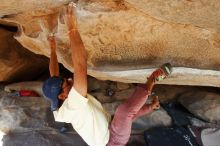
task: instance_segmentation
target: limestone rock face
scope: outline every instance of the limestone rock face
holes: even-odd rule
[[[13,32],[8,31],[1,28],[0,29],[0,67],[1,65],[0,72],[0,81],[11,81],[26,80],[31,79],[40,74],[47,68],[47,59],[42,56],[38,55],[36,55],[22,47],[13,37]]]
[[[93,76],[100,79],[127,82],[145,82],[147,77],[153,68],[157,67],[166,62],[170,62],[176,67],[171,78],[161,83],[164,84],[176,84],[193,85],[220,86],[219,82],[216,81],[220,79],[220,54],[218,53],[220,49],[220,8],[220,2],[217,0],[208,1],[208,0],[199,1],[183,0],[179,1],[175,0],[169,0],[165,1],[161,0],[94,0],[90,1],[86,0],[79,0],[77,4],[77,10],[78,28],[87,51],[88,57],[89,75]],[[61,10],[68,1],[64,0],[31,1],[23,0],[16,2],[12,0],[5,0],[0,5],[0,14],[1,18],[0,22],[4,24],[17,26],[19,30],[15,37],[24,47],[35,53],[44,55],[50,57],[49,47],[46,41],[46,37],[48,33],[47,29],[52,30],[56,32],[58,48],[58,60],[67,68],[71,71],[73,71],[71,60],[71,53],[69,47],[68,31],[62,18],[63,15]],[[42,19],[49,20],[48,25],[42,26]]]

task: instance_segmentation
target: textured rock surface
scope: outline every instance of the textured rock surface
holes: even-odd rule
[[[4,136],[3,141],[4,146],[10,146],[14,145],[19,146],[28,146],[32,145],[39,146],[55,146],[53,145],[60,146],[88,146],[81,138],[79,135],[70,133],[66,134],[59,133],[58,131],[41,130],[37,130],[35,131],[30,131],[22,133],[12,133],[8,135]]]
[[[5,87],[0,84],[0,130],[7,134],[3,139],[4,146],[8,146],[15,145],[19,146],[28,145],[34,145],[38,146],[45,145],[68,145],[75,146],[73,145],[81,146],[86,145],[78,135],[72,130],[66,134],[60,134],[57,129],[61,127],[58,123],[54,123],[52,114],[49,110],[49,104],[41,97],[15,97],[10,93],[6,93],[2,91],[4,89],[8,91],[18,90],[23,89],[29,89],[40,92],[42,82],[23,82],[9,85]],[[109,81],[105,82],[97,80],[93,78],[89,78],[89,88],[90,94],[97,96],[99,100],[103,102],[103,106],[112,114],[113,114],[116,108],[121,101],[114,102],[117,100],[122,100],[126,99],[132,90],[134,90],[134,85],[130,84],[123,84],[123,89],[118,85],[122,84]],[[129,142],[128,146],[140,146],[145,145],[143,136],[142,134],[143,130],[148,129],[153,127],[164,126],[169,126],[171,123],[171,119],[169,115],[162,109],[142,117],[138,119],[134,122],[133,127],[132,135]],[[199,92],[204,91],[202,92],[218,95],[214,93],[220,92],[216,88],[181,86],[177,86],[157,85],[154,91],[159,95],[159,99],[163,101],[171,100],[175,100],[179,96],[183,95],[184,102],[192,104],[196,104],[206,105],[210,108],[210,101],[201,103],[199,99],[203,99],[200,94],[196,95],[195,100],[189,100],[185,93]],[[198,126],[210,126],[216,127],[217,125],[210,124],[206,122],[203,122],[197,119],[192,119],[192,124]],[[114,91],[115,94],[111,95],[111,96],[105,92],[110,91]],[[212,97],[215,103],[218,96]],[[199,108],[207,109],[207,106],[200,106]],[[214,109],[218,110],[218,104]],[[205,114],[203,118],[207,118]],[[211,118],[212,116],[208,117]]]
[[[60,124],[54,122],[53,116],[49,109],[49,105],[44,98],[40,97],[16,97],[12,95],[14,94],[4,92],[1,87],[0,96],[0,131],[6,133],[3,139],[4,146],[8,146],[15,145],[19,146],[28,145],[34,145],[38,146],[45,145],[49,146],[58,145],[82,146],[86,145],[83,141],[74,130],[70,130],[67,134],[62,134],[58,132],[58,128],[60,128]],[[133,133],[127,146],[133,146],[138,145],[140,146],[145,145],[143,136],[141,132],[145,129],[156,126],[166,126],[170,124],[170,117],[163,111],[157,111],[148,117],[144,117],[134,122]],[[13,84],[4,88],[9,91],[13,90],[26,89],[35,89],[36,92],[41,84],[38,82],[33,82],[31,86],[31,82],[24,82],[19,84]],[[117,102],[112,103],[104,104],[105,107],[109,107],[108,111],[115,110],[112,105],[118,106]],[[156,118],[160,117],[160,119]]]
[[[47,59],[42,56],[38,55],[36,55],[22,47],[13,37],[13,32],[8,31],[0,27],[0,67],[1,65],[0,72],[0,81],[18,81],[32,79],[43,72],[44,71],[48,68],[47,66],[48,62]]]
[[[16,97],[11,94],[0,91],[0,130],[6,134],[3,138],[3,145],[6,146],[16,145],[18,146],[29,145],[33,145],[40,146],[45,145],[49,146],[56,145],[67,145],[76,146],[74,145],[82,146],[86,145],[84,141],[72,130],[68,133],[64,135],[57,130],[61,127],[60,123],[55,123],[51,111],[49,111],[49,104],[44,98],[40,97]]]
[[[1,91],[0,96],[0,106],[1,110],[0,115],[1,120],[0,121],[0,130],[5,133],[16,132],[23,131],[27,131],[31,129],[31,128],[36,129],[43,129],[47,127],[47,123],[46,119],[47,109],[49,105],[49,103],[45,101],[42,97],[24,97],[22,98],[13,96],[12,94]]]
[[[180,102],[191,112],[195,115],[207,121],[214,123],[220,123],[220,94],[204,91],[199,91],[201,92],[190,92],[183,94],[180,98]]]
[[[162,83],[166,84],[202,85],[213,86],[220,86],[216,80],[220,80],[220,54],[218,53],[220,48],[220,37],[219,33],[220,25],[220,13],[218,8],[220,4],[218,0],[209,1],[207,0],[200,1],[182,0],[169,0],[165,1],[161,0],[108,0],[94,0],[90,1],[86,0],[81,0],[78,2],[77,13],[79,30],[88,53],[88,64],[90,68],[88,73],[93,76],[102,79],[115,80],[125,82],[145,82],[147,76],[151,70],[144,70],[147,68],[154,68],[165,62],[170,62],[177,67],[188,67],[177,69],[171,78]],[[18,26],[19,31],[15,37],[24,47],[38,54],[41,54],[49,57],[49,51],[46,39],[47,32],[44,27],[40,27],[40,19],[50,20],[50,25],[49,29],[56,31],[58,46],[58,60],[67,68],[73,72],[66,27],[62,19],[58,20],[58,14],[61,9],[68,1],[50,0],[45,1],[41,0],[36,2],[32,1],[22,0],[18,3],[12,0],[6,1],[0,4],[0,9],[1,23]]]

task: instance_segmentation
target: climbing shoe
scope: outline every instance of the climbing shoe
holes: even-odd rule
[[[150,77],[151,78],[155,79],[153,80],[156,81],[161,81],[165,79],[165,78],[171,74],[173,69],[170,63],[166,63],[164,64],[159,68],[152,73]]]

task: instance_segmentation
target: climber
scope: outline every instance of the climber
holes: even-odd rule
[[[74,72],[73,81],[60,77],[56,52],[56,41],[54,35],[49,36],[48,39],[51,49],[51,55],[49,68],[51,77],[43,83],[43,91],[45,96],[51,103],[51,109],[54,113],[55,120],[61,122],[71,123],[73,127],[88,145],[95,146],[106,146],[104,145],[113,146],[119,145],[121,146],[126,144],[130,136],[131,130],[131,125],[133,120],[140,116],[151,112],[155,109],[159,108],[159,102],[155,95],[151,104],[145,104],[149,94],[150,95],[155,82],[166,78],[172,72],[170,64],[166,64],[152,73],[148,79],[147,83],[143,85],[138,85],[130,98],[118,107],[112,121],[110,116],[103,108],[100,102],[87,93],[87,56],[86,51],[77,28],[76,15],[76,6],[71,3],[65,9],[65,14],[64,19],[69,31],[70,48],[72,53],[72,57]],[[60,104],[60,100],[64,100],[62,104]]]

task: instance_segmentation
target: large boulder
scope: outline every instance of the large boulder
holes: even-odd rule
[[[28,131],[34,129],[43,129],[48,127],[48,123],[47,119],[48,117],[47,113],[48,113],[49,102],[45,102],[47,101],[42,97],[17,97],[10,93],[7,93],[1,90],[0,93],[0,122],[0,131],[1,131],[7,134],[11,132],[21,132]]]
[[[4,88],[4,91],[9,92],[11,92],[23,90],[29,90],[34,91],[38,94],[43,97],[43,93],[42,89],[43,83],[42,81],[33,81],[35,82],[31,81],[33,82],[20,82],[6,85]]]
[[[26,144],[27,145],[34,145],[38,146],[43,145],[55,145],[86,146],[85,142],[82,139],[75,131],[71,129],[65,134],[59,132],[61,124],[54,121],[53,115],[49,108],[49,103],[42,97],[19,97],[15,96],[11,93],[7,93],[3,91],[1,86],[0,95],[0,131],[6,134],[2,140],[4,146],[18,145],[18,146]],[[129,141],[127,145],[130,146],[136,145],[140,146],[145,145],[142,131],[143,132],[146,129],[151,128],[157,126],[167,126],[171,124],[171,119],[164,110],[160,110],[154,112],[148,116],[144,116],[141,118],[136,120],[133,127],[131,136]],[[35,89],[37,91],[40,84],[35,81],[31,86],[30,82],[24,82],[19,84],[13,84],[6,87],[7,91],[23,89]],[[119,102],[114,102],[112,103],[104,104],[104,107],[110,111],[114,112]]]
[[[219,0],[207,1],[177,1],[169,0],[165,1],[161,0],[108,0],[95,0],[91,1],[85,0],[78,0],[77,15],[79,31],[88,53],[88,63],[89,69],[88,74],[103,80],[110,80],[126,82],[145,82],[152,69],[166,62],[170,62],[176,67],[171,78],[160,83],[167,84],[197,85],[216,86],[220,87],[220,83],[216,81],[220,80],[220,56],[219,52],[220,44],[220,37],[219,33],[220,27],[220,13],[218,7],[220,4]],[[13,25],[18,27],[18,31],[15,37],[24,47],[35,53],[44,55],[50,57],[49,48],[46,39],[48,32],[45,27],[56,32],[58,48],[58,60],[68,69],[73,72],[71,57],[71,53],[69,46],[68,31],[64,22],[63,22],[61,10],[69,1],[51,0],[44,1],[40,0],[36,2],[34,1],[21,0],[19,3],[12,0],[6,0],[0,3],[0,14],[1,18],[0,22],[9,25]],[[40,25],[42,19],[50,21],[44,26]]]
[[[22,47],[13,37],[14,33],[10,31],[0,28],[0,67],[1,65],[0,72],[0,81],[16,81],[27,80],[32,79],[41,74],[48,68],[48,61],[45,57],[38,55],[35,54]]]
[[[196,116],[206,121],[218,124],[220,123],[220,94],[218,94],[213,92],[203,91],[197,92],[191,91],[193,92],[188,92],[182,95],[179,100],[183,106]]]

